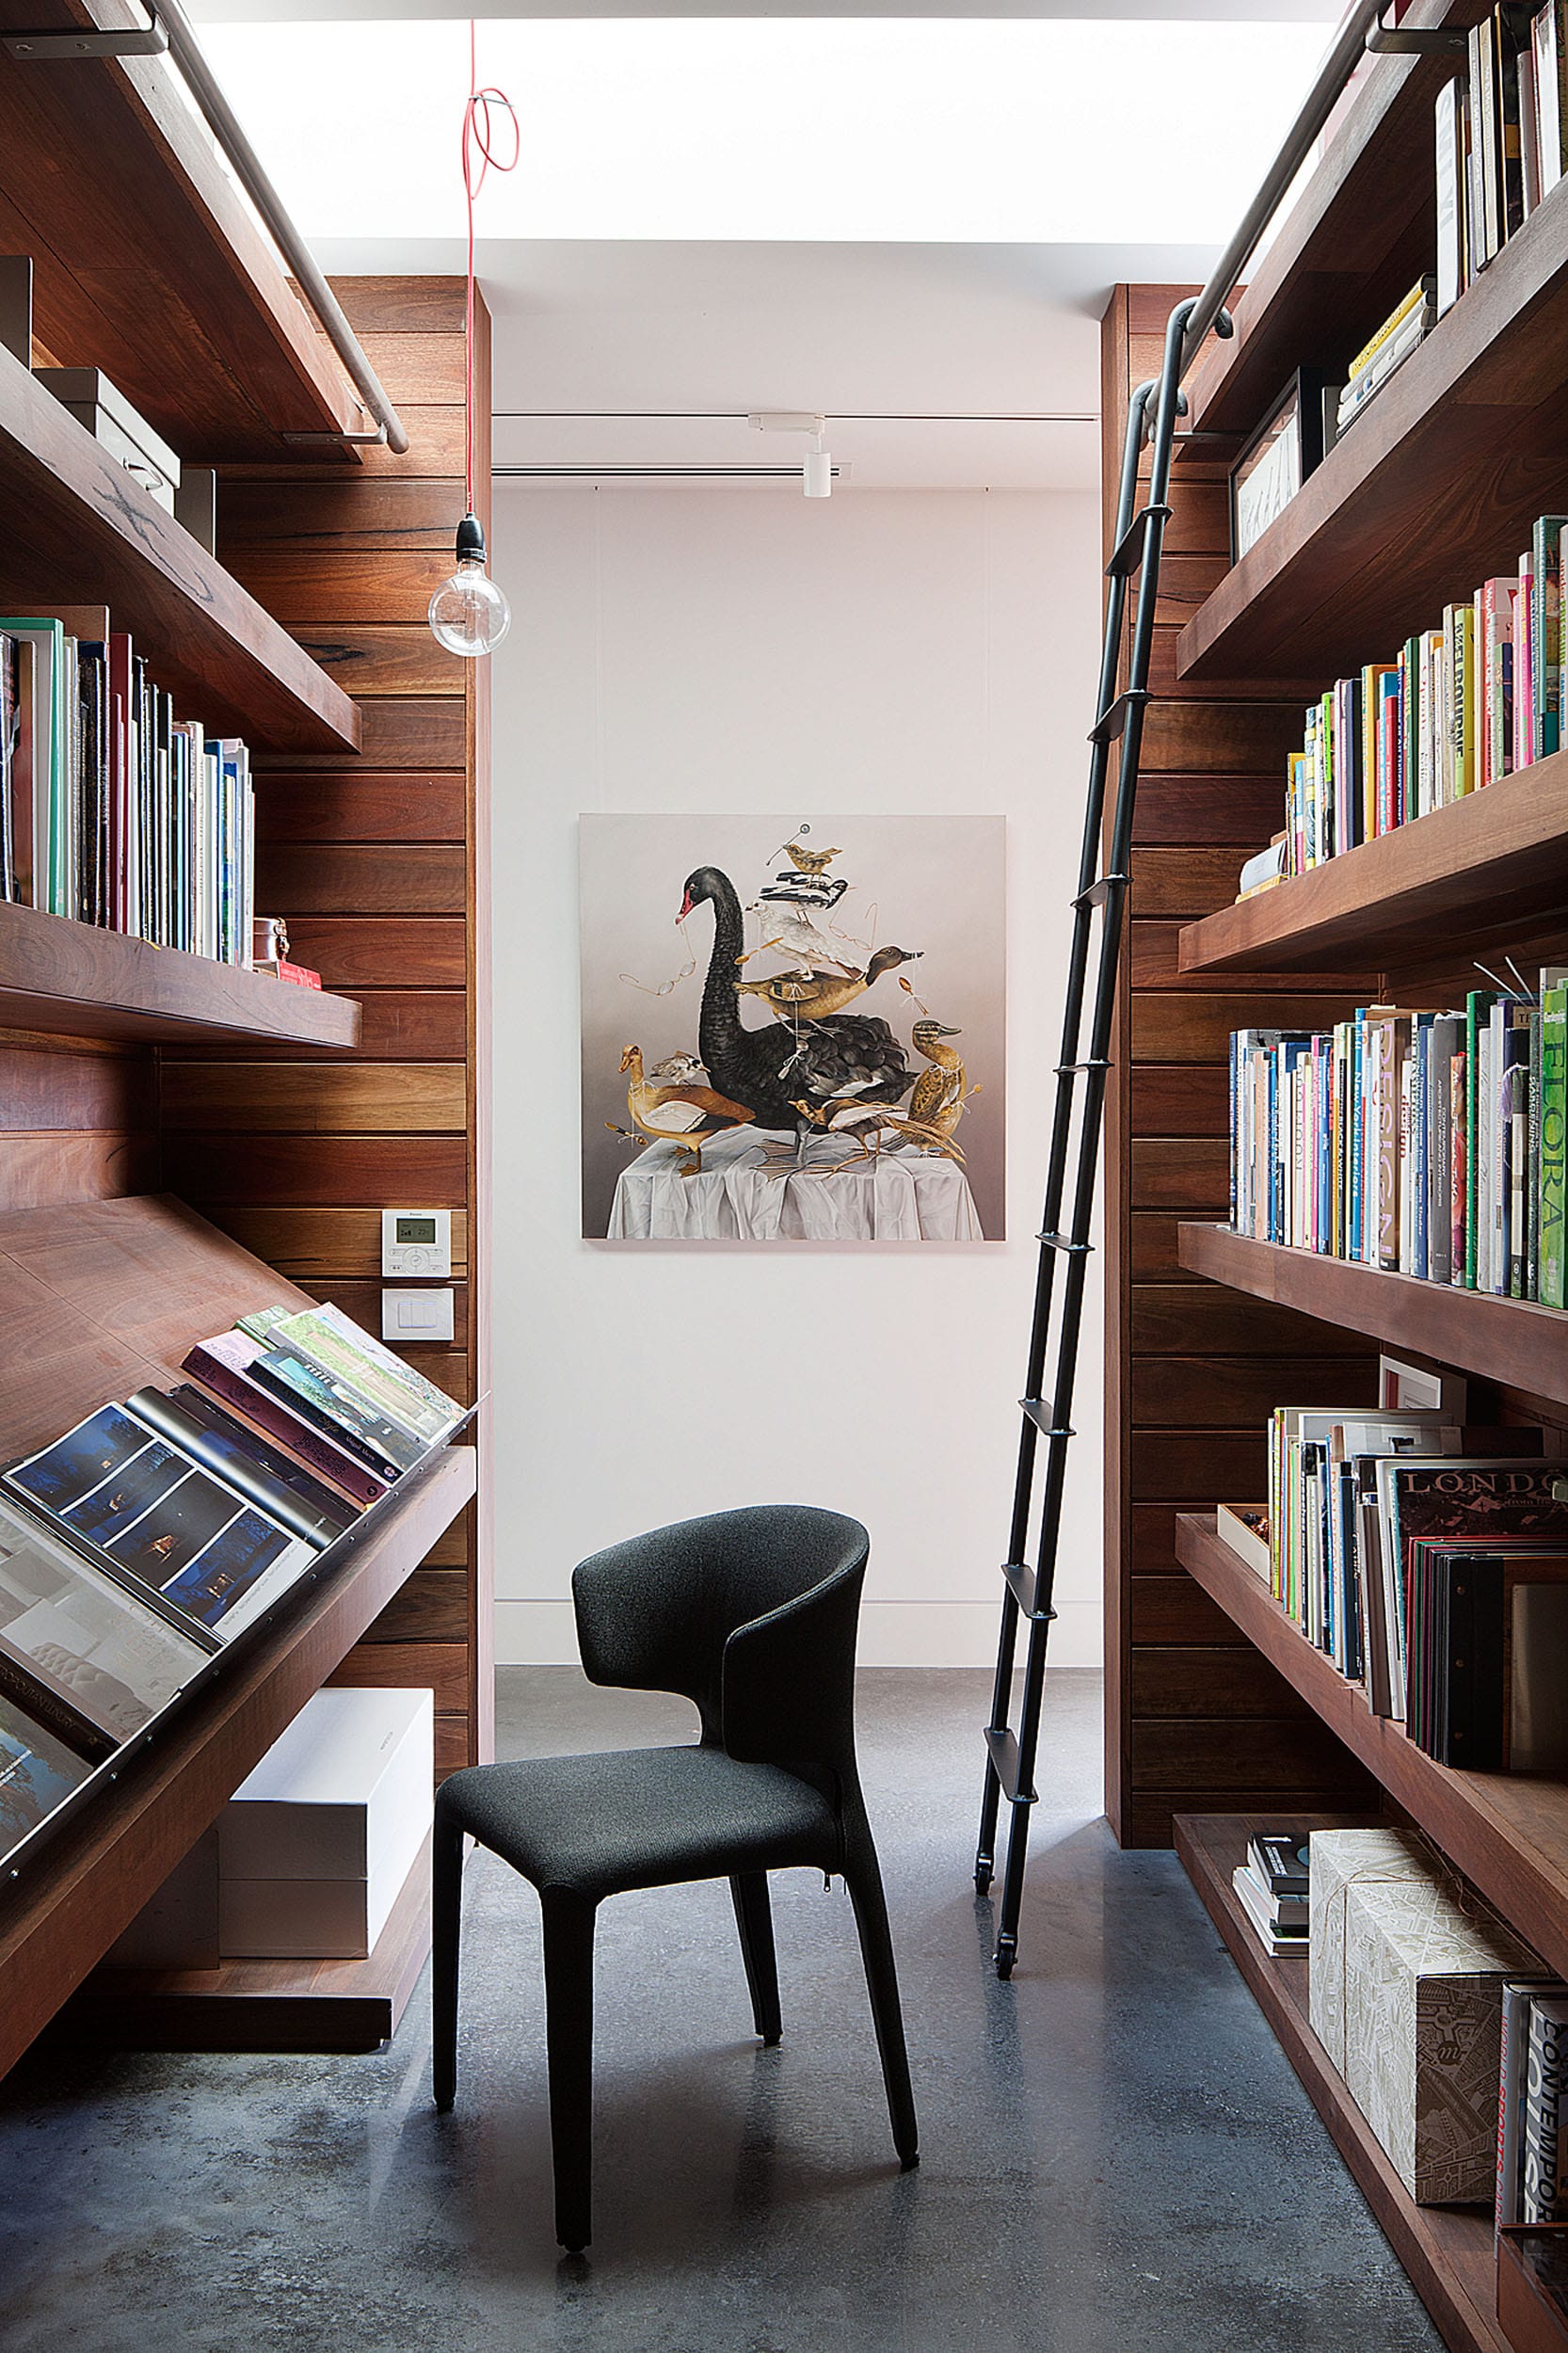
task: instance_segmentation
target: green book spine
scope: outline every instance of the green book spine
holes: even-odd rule
[[[1525,1195],[1527,1228],[1524,1262],[1525,1296],[1533,1302],[1541,1299],[1541,1235],[1539,1174],[1542,1166],[1542,1147],[1543,1012],[1538,1004],[1528,1010],[1528,1068],[1527,1108],[1527,1174]]]
[[[1568,518],[1548,515],[1537,520],[1532,531],[1533,580],[1532,584],[1533,683],[1537,757],[1557,751],[1561,745],[1561,625],[1562,536]]]
[[[1545,1305],[1560,1308],[1568,1305],[1565,1285],[1564,1217],[1565,1211],[1565,1142],[1568,1138],[1568,982],[1545,988],[1543,995],[1541,1112],[1541,1146],[1539,1166],[1540,1300]]]
[[[1465,1131],[1465,1155],[1467,1175],[1464,1229],[1464,1289],[1476,1289],[1480,1206],[1478,1183],[1479,1034],[1486,1028],[1496,993],[1492,991],[1470,991],[1466,1000]]]

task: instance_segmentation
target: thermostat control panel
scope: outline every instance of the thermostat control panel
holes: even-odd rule
[[[451,1272],[451,1210],[390,1209],[382,1210],[381,1271],[384,1277],[409,1278],[449,1278]]]

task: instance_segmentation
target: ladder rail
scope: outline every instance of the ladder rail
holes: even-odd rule
[[[995,1865],[996,1827],[1004,1796],[1012,1808],[995,1964],[1005,1979],[1016,1959],[1041,1713],[1079,1350],[1130,861],[1132,830],[1176,421],[1185,405],[1178,387],[1192,300],[1178,305],[1168,322],[1160,376],[1137,388],[1129,403],[1114,544],[1107,573],[1105,632],[1069,965],[1013,1512],[975,1869],[977,1891],[986,1894]],[[1022,1586],[1032,1591],[1017,1733],[1010,1723]],[[1079,1061],[1094,918],[1102,920],[1087,1055]],[[1047,1447],[1034,1571],[1025,1564],[1041,1434]],[[1109,832],[1104,819],[1111,744],[1119,740],[1116,794]],[[1128,584],[1136,573],[1137,594],[1127,656],[1128,683],[1120,693]],[[1136,513],[1137,477],[1145,436],[1153,444],[1147,497]],[[1078,1128],[1070,1221],[1059,1231],[1077,1113]],[[1048,1354],[1052,1366],[1048,1416],[1036,1411]],[[1068,1258],[1060,1292],[1054,1276],[1057,1255]],[[1004,1757],[1012,1786],[1006,1787],[999,1759]]]
[[[1094,907],[1087,902],[1100,857],[1105,790],[1110,763],[1109,742],[1093,741],[1088,786],[1041,1231],[1051,1235],[1057,1227],[1065,1178],[1073,1094],[1065,1070],[1077,1061]],[[1139,385],[1130,396],[1119,488],[1115,538],[1119,548],[1132,528],[1147,402],[1157,387],[1153,380]],[[1039,1254],[1026,1372],[1025,1396],[1037,1397],[1048,1346],[1056,1251],[1043,1245]],[[1039,1431],[1027,1416],[1023,1419],[1009,1541],[1008,1561],[1021,1563],[1028,1541]],[[1128,574],[1118,571],[1110,580],[1096,713],[1104,712],[1114,697],[1127,597]],[[1016,1658],[1017,1606],[1010,1592],[1002,1609],[989,1732],[1005,1731]],[[976,1865],[977,1883],[989,1884],[1000,1793],[999,1776],[986,1772]]]

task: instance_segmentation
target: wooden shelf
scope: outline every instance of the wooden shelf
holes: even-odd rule
[[[1229,342],[1210,339],[1188,386],[1192,427],[1244,436],[1259,424],[1299,364],[1342,367],[1432,263],[1435,229],[1433,105],[1459,58],[1391,56],[1366,59],[1363,81],[1345,108],[1315,169],[1232,310],[1237,332]],[[1409,28],[1476,23],[1484,10],[1468,0],[1417,0],[1400,21]],[[1178,456],[1191,459],[1206,455],[1203,442],[1178,444]]]
[[[1568,915],[1568,752],[1559,752],[1517,773],[1181,930],[1178,965],[1182,973],[1386,968],[1406,955],[1430,958],[1442,935],[1495,933],[1545,913]]]
[[[267,2053],[362,2053],[376,2049],[393,2036],[428,1957],[431,1941],[430,1849],[428,1840],[370,1956],[358,1960],[232,1960],[212,1970],[152,1971],[103,1968],[93,1974],[56,2017],[50,2031],[51,2040],[145,2050]]]
[[[62,1034],[187,1043],[219,1038],[351,1048],[360,1036],[360,1008],[357,1000],[312,989],[12,904],[0,901],[0,1025]]]
[[[1568,1314],[1530,1303],[1489,1296],[1238,1235],[1224,1225],[1186,1222],[1179,1226],[1178,1254],[1182,1267],[1235,1289],[1494,1381],[1516,1385],[1543,1401],[1568,1401]]]
[[[0,50],[0,152],[7,161],[0,210],[0,250],[34,257],[37,337],[58,364],[101,366],[184,460],[194,463],[268,459],[351,468],[357,456],[340,442],[290,443],[288,433],[328,434],[366,424],[344,372],[292,288],[276,253],[225,168],[168,56],[27,64]],[[127,26],[146,20],[127,0],[0,0],[4,30]]]
[[[1561,428],[1568,363],[1568,184],[1560,184],[1368,406],[1256,545],[1227,573],[1180,633],[1176,661],[1183,680],[1335,678],[1390,655],[1408,635],[1438,625],[1445,604],[1470,597],[1483,577],[1512,570],[1537,516],[1560,507],[1568,481]]]
[[[1265,1584],[1217,1534],[1212,1514],[1179,1513],[1176,1522],[1176,1553],[1185,1568],[1400,1805],[1508,1919],[1519,1934],[1559,1973],[1568,1973],[1568,1785],[1537,1777],[1461,1772],[1435,1763],[1406,1736],[1402,1721],[1373,1716],[1359,1687],[1349,1683],[1287,1616]]]
[[[1278,1816],[1185,1816],[1175,1818],[1177,1854],[1256,1999],[1452,2353],[1512,2353],[1496,2320],[1496,2272],[1492,2215],[1486,2208],[1416,2206],[1313,2031],[1308,2018],[1307,1961],[1295,1959],[1273,1961],[1264,1954],[1231,1886],[1231,1869],[1245,1858],[1247,1838],[1256,1830],[1287,1827]],[[1288,1828],[1322,1829],[1344,1826],[1344,1817],[1292,1817]]]
[[[270,615],[127,472],[12,354],[0,348],[0,609],[21,617],[70,604],[107,604],[113,627],[131,632],[159,684],[173,693],[183,716],[200,718],[213,733],[240,733],[255,748],[313,752],[358,748],[360,722],[355,704]]]

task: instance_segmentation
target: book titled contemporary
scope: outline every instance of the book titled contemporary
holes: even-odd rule
[[[978,1241],[1002,1239],[1005,1034],[1003,819],[587,816],[581,821],[584,1235],[593,1239],[670,1241]]]

